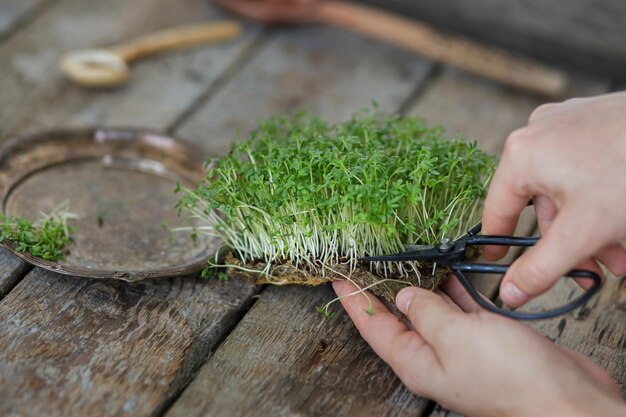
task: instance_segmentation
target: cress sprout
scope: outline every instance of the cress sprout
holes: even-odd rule
[[[480,208],[495,167],[495,158],[480,150],[475,143],[447,139],[442,128],[427,128],[420,119],[361,112],[342,124],[330,125],[303,112],[291,117],[275,116],[261,123],[245,141],[233,144],[228,155],[207,161],[207,176],[195,189],[177,188],[183,195],[177,209],[200,221],[194,232],[219,237],[240,262],[239,268],[257,271],[267,283],[285,283],[271,272],[273,267],[289,264],[309,274],[325,276],[337,265],[348,265],[351,272],[359,265],[358,257],[399,252],[408,244],[435,244],[443,237],[455,238],[465,233],[480,218]],[[412,262],[398,263],[379,263],[371,265],[372,271],[386,279],[422,275],[433,270]]]

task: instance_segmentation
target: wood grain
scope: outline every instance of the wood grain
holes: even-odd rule
[[[27,23],[31,19],[46,5],[53,2],[55,0],[3,0],[0,4],[0,40],[1,40],[9,36],[22,25]]]
[[[327,319],[314,309],[333,298],[334,294],[329,286],[312,288],[271,287],[262,293],[261,297],[166,415],[167,417],[220,416],[353,416],[360,415],[383,416],[417,416],[428,402],[411,394],[389,369],[361,339],[346,313],[342,311],[333,319]]]
[[[357,110],[371,106],[372,100],[376,100],[383,111],[393,112],[406,100],[412,90],[424,77],[431,67],[430,62],[384,45],[341,30],[319,27],[303,27],[278,30],[265,48],[252,58],[248,68],[238,74],[217,94],[215,98],[197,111],[185,126],[177,131],[179,135],[199,144],[210,143],[217,153],[225,153],[231,141],[236,139],[235,131],[240,130],[239,138],[256,125],[258,120],[274,114],[306,110],[319,115],[332,122],[346,120]]]
[[[505,88],[496,84],[456,70],[448,68],[424,90],[422,97],[408,113],[423,118],[427,123],[444,127],[450,135],[460,134],[471,140],[478,140],[481,148],[498,156],[509,133],[518,128],[525,126],[532,111],[544,102],[541,99]],[[605,80],[579,76],[573,78],[573,83],[565,98],[600,94],[608,90],[609,83]]]
[[[31,266],[4,248],[0,248],[0,300],[11,290],[30,268]]]
[[[0,415],[39,415],[56,416],[82,415],[97,416],[151,416],[187,383],[198,364],[203,363],[224,333],[238,321],[240,309],[251,301],[255,288],[247,283],[236,280],[225,282],[192,278],[168,279],[134,284],[74,278],[34,269],[0,304]]]
[[[585,305],[576,311],[560,318],[532,323],[530,325],[559,345],[578,351],[589,357],[598,365],[607,371],[617,382],[626,394],[626,332],[626,310],[620,301],[624,296],[626,289],[624,277],[618,278],[609,274],[600,293]],[[528,303],[527,308],[540,310],[561,305],[580,295],[581,291],[571,280],[563,279],[546,294]]]
[[[57,64],[61,55],[70,50],[115,44],[121,41],[158,30],[189,23],[222,19],[223,15],[204,2],[193,0],[182,0],[175,3],[165,0],[157,0],[92,2],[84,0],[65,0],[49,10],[37,19],[37,24],[29,26],[0,46],[0,83],[3,93],[0,97],[0,106],[4,109],[0,114],[0,137],[5,138],[11,134],[63,125],[68,126],[107,125],[164,128],[174,121],[182,111],[216,81],[230,65],[234,64],[256,36],[259,28],[248,26],[244,35],[236,40],[155,57],[138,62],[127,85],[116,89],[86,90],[73,85],[61,74]]]

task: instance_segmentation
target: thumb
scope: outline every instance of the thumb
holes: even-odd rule
[[[448,331],[458,319],[462,318],[463,314],[459,309],[455,309],[449,304],[439,295],[432,291],[416,287],[406,287],[399,292],[396,297],[396,304],[399,310],[408,317],[418,334],[430,345],[436,350],[442,346],[451,343],[448,339],[450,335]]]
[[[500,297],[505,304],[511,307],[519,307],[531,299],[545,292],[577,265],[588,258],[599,249],[597,239],[594,239],[594,233],[592,225],[580,222],[587,216],[565,209],[556,216],[551,226],[534,247],[531,248],[513,263],[503,279],[500,289]]]

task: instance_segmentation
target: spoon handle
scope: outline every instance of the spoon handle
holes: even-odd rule
[[[206,23],[182,26],[169,29],[157,32],[137,38],[111,48],[115,52],[121,55],[126,62],[129,62],[140,57],[162,52],[173,49],[183,48],[208,43],[231,39],[239,35],[242,31],[241,25],[235,21],[223,21],[215,23]]]
[[[327,1],[319,3],[318,16],[320,21],[386,41],[408,50],[460,68],[469,72],[495,80],[514,87],[551,97],[563,96],[568,83],[568,77],[563,72],[527,58],[496,47],[483,45],[466,38],[447,34],[410,19],[394,15],[368,7],[341,1]]]

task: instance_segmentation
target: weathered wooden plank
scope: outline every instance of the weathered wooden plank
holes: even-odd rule
[[[432,82],[424,92],[422,97],[408,113],[422,117],[428,123],[444,127],[451,134],[459,133],[473,140],[479,140],[480,147],[493,154],[499,154],[509,133],[516,129],[526,125],[531,112],[543,102],[534,96],[507,89],[499,85],[453,69],[445,69],[439,78]],[[569,97],[593,95],[607,91],[609,84],[607,80],[584,78],[579,76],[568,93]]]
[[[205,106],[200,109],[178,133],[196,143],[211,143],[211,148],[222,154],[235,137],[234,133],[237,128],[244,134],[256,125],[257,120],[274,114],[304,110],[320,115],[331,122],[345,120],[357,110],[371,106],[372,100],[377,100],[382,111],[395,111],[432,66],[419,58],[353,34],[329,28],[317,27],[279,30],[263,51],[253,58],[247,70],[240,73]]]
[[[52,0],[6,0],[0,3],[0,40],[2,40],[13,32],[22,23],[26,21],[30,18],[45,4]],[[16,285],[30,267],[23,261],[17,257],[12,255],[8,250],[0,247],[0,300]]]
[[[626,292],[625,279],[616,277],[609,274],[600,293],[585,306],[570,314],[560,318],[532,323],[531,325],[559,345],[567,347],[582,353],[591,358],[594,362],[607,371],[618,383],[626,393],[626,310],[620,301]],[[528,309],[545,309],[566,303],[579,295],[582,291],[570,280],[563,280],[546,294],[528,303]]]
[[[315,306],[321,305],[333,297],[332,288],[326,286],[314,288],[268,288],[261,297],[166,415],[167,417],[218,416],[282,416],[305,415],[319,416],[386,415],[411,416],[419,415],[426,403],[409,392],[388,368],[360,338],[349,318],[343,311],[330,321],[315,311]]]
[[[30,268],[28,264],[5,249],[0,247],[0,300],[9,292]]]
[[[626,15],[626,3],[619,0],[569,0],[565,9],[560,3],[540,0],[480,0],[469,2],[461,0],[442,0],[435,2],[419,2],[407,0],[360,0],[367,3],[397,11],[461,33],[501,45],[558,65],[572,65],[589,72],[624,78],[623,68],[626,64],[626,33],[623,28]]]
[[[461,134],[471,140],[479,140],[480,147],[491,154],[499,155],[508,134],[515,129],[525,125],[532,110],[540,104],[537,98],[504,88],[498,85],[452,69],[446,69],[437,79],[432,82],[424,92],[422,97],[408,113],[421,117],[429,124],[441,126],[451,135]]]
[[[223,333],[237,322],[242,306],[248,304],[255,291],[252,286],[237,280],[226,282],[193,278],[179,278],[133,284],[73,278],[35,269],[7,295],[0,305],[0,415],[37,415],[58,416],[79,415],[102,416],[151,416],[186,384],[198,363],[203,363]]]
[[[52,2],[54,0],[3,0],[0,4],[0,40],[5,38],[11,34],[17,28],[33,17],[45,5]]]
[[[439,405],[437,405],[433,410],[431,414],[430,413],[428,417],[462,417],[461,415],[450,411],[443,408]]]
[[[0,137],[29,130],[60,125],[86,125],[103,124],[163,128],[173,121],[183,109],[219,78],[250,45],[259,29],[250,25],[244,36],[232,41],[149,58],[134,65],[130,81],[121,88],[105,90],[87,90],[74,86],[64,78],[56,64],[62,53],[76,49],[114,44],[122,40],[172,26],[219,19],[225,17],[206,2],[187,0],[174,3],[163,0],[89,2],[84,0],[67,0],[56,5],[39,18],[36,25],[29,26],[0,47],[0,87],[3,93],[0,97],[0,106],[4,109],[0,115]]]

